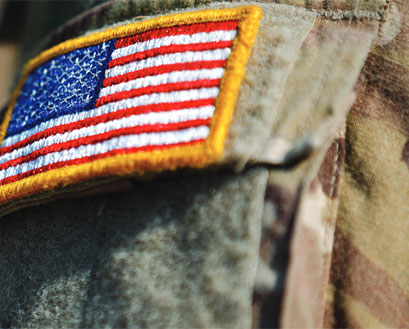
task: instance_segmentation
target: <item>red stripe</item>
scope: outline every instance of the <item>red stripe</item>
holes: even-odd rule
[[[109,68],[130,63],[136,61],[165,54],[180,53],[190,51],[201,51],[219,49],[231,47],[233,43],[232,39],[231,41],[227,41],[211,42],[191,44],[173,45],[164,46],[156,48],[150,49],[149,50],[135,53],[125,56],[114,59],[108,64]]]
[[[192,108],[196,108],[204,106],[214,105],[215,99],[213,98],[204,99],[172,103],[164,103],[140,106],[122,110],[97,116],[66,124],[59,125],[51,128],[46,129],[30,136],[25,139],[6,147],[0,149],[0,157],[18,148],[24,147],[34,142],[56,134],[61,134],[70,131],[90,126],[133,115],[154,112],[162,112]]]
[[[227,31],[237,29],[238,23],[237,19],[236,21],[210,22],[202,23],[186,25],[178,26],[174,27],[162,28],[149,31],[136,35],[119,39],[116,41],[115,48],[120,48],[125,47],[138,42],[142,42],[163,37],[176,35],[180,35],[184,34],[189,35],[202,32],[209,32],[221,30]]]
[[[211,119],[199,119],[197,120],[193,120],[182,122],[167,124],[157,124],[116,129],[100,134],[83,137],[65,142],[49,145],[34,151],[31,153],[0,164],[0,170],[4,170],[10,167],[13,167],[26,162],[32,161],[42,156],[55,152],[59,152],[84,145],[89,145],[103,142],[111,139],[117,137],[136,134],[175,131],[188,128],[203,126],[209,126]]]
[[[57,169],[66,166],[77,165],[112,156],[123,154],[128,154],[138,152],[148,152],[156,150],[169,149],[175,147],[197,144],[204,142],[205,139],[193,140],[195,141],[176,143],[178,144],[161,145],[157,145],[141,147],[129,148],[113,150],[108,152],[85,157],[77,159],[69,160],[51,164],[35,169],[28,171],[24,173],[8,177],[0,181],[0,185],[3,185],[20,180],[39,173],[48,171],[53,169]]]
[[[103,82],[103,87],[105,87],[143,77],[168,73],[175,71],[194,70],[205,69],[218,68],[225,67],[227,60],[213,60],[211,61],[201,61],[186,63],[181,63],[162,65],[154,67],[151,67],[120,75],[114,77],[106,78]]]
[[[97,108],[105,104],[129,98],[138,97],[138,96],[147,95],[154,93],[162,93],[174,91],[188,90],[193,89],[213,87],[217,87],[220,83],[220,79],[206,79],[202,80],[190,81],[183,82],[163,84],[155,86],[151,86],[135,89],[128,91],[124,91],[105,96],[98,99],[95,105]]]

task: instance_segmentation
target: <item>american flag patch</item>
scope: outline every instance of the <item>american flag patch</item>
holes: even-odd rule
[[[0,167],[0,203],[41,191],[104,176],[150,171],[172,170],[183,167],[203,167],[217,160],[221,154],[246,63],[256,34],[261,13],[256,6],[248,6],[230,9],[208,10],[167,16],[123,26],[65,42],[46,51],[28,64],[23,77],[13,97],[1,130]]]

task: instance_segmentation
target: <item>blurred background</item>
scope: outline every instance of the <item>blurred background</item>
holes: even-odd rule
[[[23,23],[26,17],[28,1],[20,1],[0,0],[0,107],[3,108],[6,104],[14,81],[17,68],[17,64],[19,59],[19,50],[21,43],[23,28]]]
[[[7,103],[24,63],[36,55],[46,39],[61,25],[65,22],[86,10],[104,2],[106,0],[0,0],[0,109],[3,109]]]

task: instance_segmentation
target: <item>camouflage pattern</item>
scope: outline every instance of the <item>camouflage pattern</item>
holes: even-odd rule
[[[144,177],[153,181],[162,198],[161,208],[147,210],[145,205],[155,205],[155,189],[138,177],[117,185],[107,184],[113,193],[79,197],[78,202],[66,198],[14,213],[2,218],[0,264],[15,274],[15,282],[6,272],[1,274],[0,294],[9,296],[0,300],[0,326],[141,327],[169,326],[281,328],[404,328],[409,324],[409,265],[408,240],[409,121],[409,5],[406,1],[312,0],[251,1],[261,5],[278,29],[271,35],[264,75],[257,75],[267,50],[256,50],[250,62],[246,93],[255,85],[255,95],[268,89],[269,101],[263,100],[264,117],[257,117],[269,128],[268,133],[254,129],[245,137],[246,126],[237,124],[223,168],[215,168],[215,172],[183,173],[158,178]],[[106,2],[84,12],[38,42],[31,55],[69,38],[125,20],[138,20],[172,11],[232,5],[215,1],[150,1],[120,0]],[[66,212],[77,203],[80,208],[54,222],[59,208]],[[63,267],[69,255],[62,252],[65,247],[74,255],[72,268]],[[58,237],[45,244],[34,237],[41,233],[44,242],[50,234]],[[249,149],[235,148],[237,135]],[[147,262],[136,269],[132,264],[141,257]],[[48,277],[45,267],[52,267],[61,268]],[[183,205],[185,193],[196,204]],[[142,227],[130,220],[143,215]],[[54,252],[44,252],[44,259],[39,260],[38,249],[49,250]],[[95,252],[100,260],[87,267]],[[246,109],[246,97],[241,97],[239,107]],[[220,249],[204,252],[209,244],[213,244]],[[133,278],[147,281],[142,289]],[[22,294],[18,292],[17,281],[26,288]],[[157,270],[158,278],[149,277],[150,270]],[[119,194],[125,189],[129,190],[125,198]],[[155,248],[161,252],[147,256]],[[183,296],[172,300],[177,291]],[[289,25],[297,18],[301,24]],[[286,41],[291,35],[295,43]],[[158,263],[166,263],[165,270]]]

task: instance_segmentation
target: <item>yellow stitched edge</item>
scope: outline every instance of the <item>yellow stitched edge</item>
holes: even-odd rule
[[[247,11],[240,21],[238,27],[238,34],[234,42],[230,56],[229,56],[225,72],[220,83],[220,92],[216,100],[216,110],[212,119],[210,133],[205,143],[209,152],[209,157],[214,160],[220,156],[223,150],[224,143],[228,128],[231,122],[236,100],[245,70],[245,67],[254,43],[262,13],[260,8],[254,6],[246,7]]]
[[[90,35],[66,41],[45,51],[28,63],[13,95],[0,130],[0,145],[5,136],[15,103],[22,87],[31,71],[48,60],[76,49],[95,45],[108,40],[124,37],[157,28],[169,27],[184,24],[240,19],[238,27],[238,34],[234,41],[231,53],[228,59],[226,69],[221,81],[219,94],[216,100],[216,110],[212,119],[209,136],[203,144],[173,147],[169,149],[113,156],[78,165],[73,165],[52,170],[29,177],[0,187],[0,204],[16,198],[27,196],[36,192],[78,183],[87,179],[111,175],[125,175],[135,173],[141,173],[148,170],[156,171],[168,169],[170,170],[186,166],[199,168],[205,166],[219,158],[223,150],[224,142],[231,119],[247,61],[256,36],[262,11],[256,6],[245,6],[236,8],[207,10],[165,16],[110,29]]]

